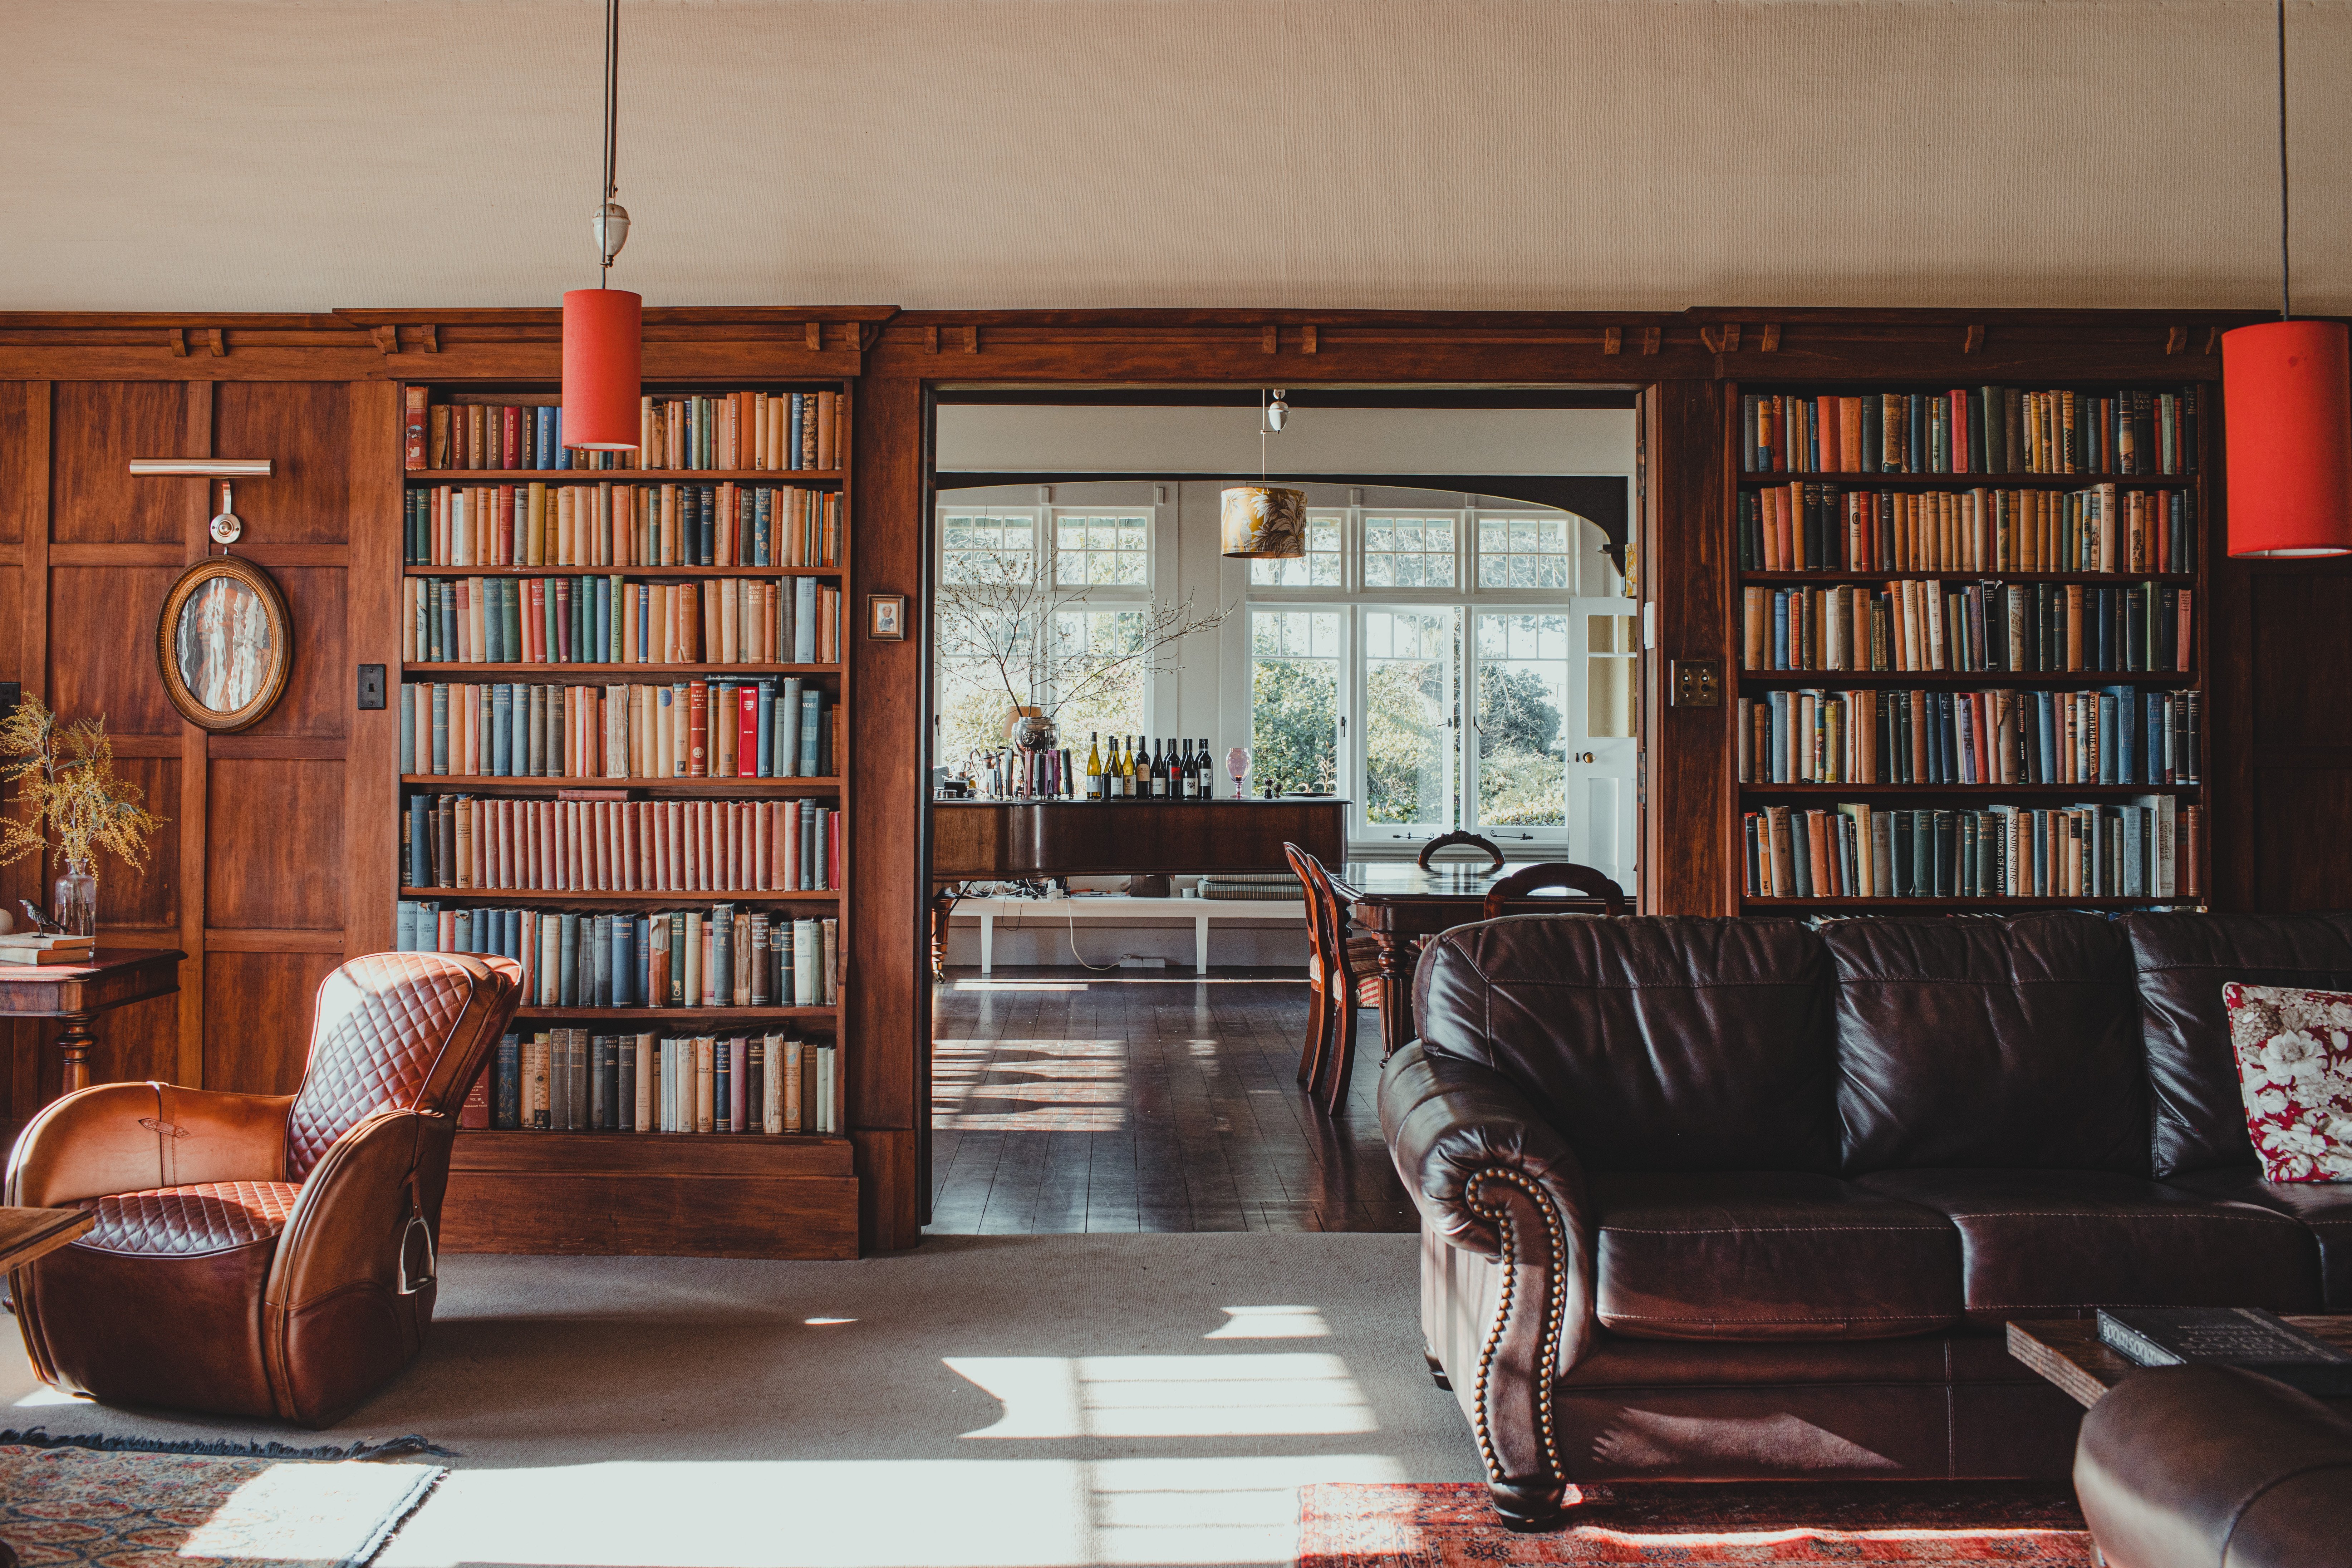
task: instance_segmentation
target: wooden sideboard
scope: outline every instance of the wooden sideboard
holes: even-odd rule
[[[1346,801],[1338,798],[1110,803],[1065,801],[942,800],[932,804],[932,881],[1147,873],[1286,872],[1283,845],[1291,841],[1335,867],[1343,858]]]

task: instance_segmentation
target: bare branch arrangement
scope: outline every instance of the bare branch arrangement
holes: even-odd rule
[[[1158,674],[1173,668],[1164,659],[1183,638],[1220,627],[1234,609],[1196,611],[1192,595],[1176,603],[1089,604],[1087,585],[1055,583],[1028,552],[958,551],[951,579],[940,584],[934,603],[939,647],[989,668],[1014,712],[1035,712],[1050,719],[1128,673]],[[1117,615],[1119,623],[1117,637],[1090,636],[1081,615]]]

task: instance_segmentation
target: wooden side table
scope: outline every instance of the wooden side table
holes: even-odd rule
[[[2100,1341],[2095,1318],[2008,1322],[2007,1347],[2011,1355],[2088,1409],[2130,1373],[2142,1368]],[[2340,1348],[2352,1351],[2352,1315],[2308,1316],[2282,1314],[2284,1322]]]
[[[186,955],[178,950],[98,949],[86,965],[0,965],[0,1017],[61,1019],[63,1026],[57,1041],[60,1056],[62,1092],[71,1092],[89,1085],[88,1056],[95,1038],[92,1025],[99,1014],[142,1001],[177,994],[178,966]]]
[[[94,1226],[98,1216],[93,1213],[79,1209],[0,1206],[0,1272],[10,1272],[67,1245]],[[5,1542],[0,1542],[0,1568],[15,1568],[19,1559]]]

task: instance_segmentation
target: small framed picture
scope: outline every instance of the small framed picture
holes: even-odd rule
[[[875,594],[867,595],[869,640],[903,640],[906,636],[906,599],[905,595]]]
[[[211,556],[188,568],[167,594],[157,631],[158,668],[172,704],[189,721],[213,732],[232,732],[250,727],[264,718],[284,690],[291,660],[290,619],[283,595],[267,571],[241,557]]]

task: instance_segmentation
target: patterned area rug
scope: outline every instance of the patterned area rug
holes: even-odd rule
[[[1874,1484],[1652,1484],[1585,1487],[1565,1530],[1543,1534],[1515,1534],[1493,1515],[1484,1486],[1474,1484],[1320,1484],[1302,1488],[1299,1568],[1507,1568],[1522,1564],[1622,1564],[1727,1565],[1820,1563],[1935,1565],[2000,1563],[2091,1568],[2093,1549],[2071,1495],[2063,1487],[2024,1483],[1886,1483]]]
[[[315,1462],[268,1458],[0,1445],[0,1539],[13,1548],[24,1568],[58,1568],[85,1563],[111,1568],[193,1568],[208,1563],[259,1568],[279,1563],[311,1568],[362,1568],[446,1472],[437,1466],[366,1461]]]

